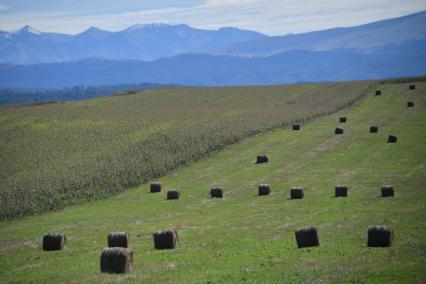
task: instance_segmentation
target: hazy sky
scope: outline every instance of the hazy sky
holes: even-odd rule
[[[81,0],[0,0],[0,29],[11,31],[28,24],[42,31],[70,33],[78,33],[92,26],[113,31],[120,30],[134,24],[162,23],[175,24],[185,23],[198,28],[215,29],[226,26],[231,26],[259,31],[271,35],[281,35],[289,33],[297,33],[342,26],[351,26],[426,10],[426,0],[278,0]]]

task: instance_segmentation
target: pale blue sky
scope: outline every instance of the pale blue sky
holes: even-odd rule
[[[0,29],[11,31],[28,24],[42,31],[69,33],[73,34],[81,32],[91,26],[113,31],[120,30],[134,24],[162,23],[175,24],[185,23],[198,28],[215,29],[225,26],[231,26],[259,31],[271,35],[281,35],[289,33],[297,33],[336,27],[357,25],[383,19],[400,16],[426,10],[426,0],[420,0],[320,0],[170,0],[86,0],[82,1],[64,0],[0,0]]]

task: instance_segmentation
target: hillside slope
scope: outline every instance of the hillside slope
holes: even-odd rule
[[[161,176],[181,165],[186,165],[243,138],[271,129],[330,113],[349,105],[364,95],[374,82],[365,81],[334,84],[322,84],[284,85],[261,87],[211,88],[177,88],[150,90],[130,95],[108,97],[90,100],[31,106],[13,106],[0,108],[0,214],[0,219],[36,214],[78,202],[106,197],[126,188],[136,186],[150,178]]]
[[[300,34],[294,34],[283,36],[267,37],[255,39],[246,42],[236,43],[216,52],[219,54],[242,56],[268,56],[287,51],[298,50],[325,51],[342,48],[349,49],[354,49],[365,52],[373,52],[385,49],[389,49],[390,46],[399,46],[411,42],[417,42],[417,46],[425,46],[420,43],[426,39],[426,11],[397,18],[380,21],[354,27],[342,28],[337,28]]]
[[[198,283],[202,282],[305,283],[319,282],[336,283],[421,283],[426,277],[424,267],[426,260],[426,234],[424,229],[426,194],[424,190],[426,183],[426,132],[426,83],[417,83],[417,90],[408,92],[406,83],[382,85],[383,96],[373,96],[372,92],[359,104],[351,109],[303,125],[300,132],[284,129],[247,139],[207,159],[176,171],[160,180],[167,189],[174,188],[182,190],[182,199],[174,201],[164,200],[164,193],[148,194],[148,186],[144,185],[109,199],[0,225],[0,281],[11,282],[31,281],[36,282],[84,282],[99,283],[123,281],[133,283]],[[131,246],[134,251],[134,271],[126,275],[108,275],[99,273],[99,256],[106,243],[106,235],[113,231],[126,231],[130,233]],[[395,229],[395,245],[389,248],[366,248],[368,225],[388,225]],[[174,251],[153,251],[152,232],[168,227],[177,228],[182,244]],[[321,247],[297,250],[293,231],[304,225],[318,225]],[[69,242],[64,252],[43,253],[40,248],[42,234],[48,231],[65,232]],[[212,186],[223,186],[227,192],[223,200],[208,199],[208,192]],[[397,192],[394,198],[377,197],[382,184],[393,184]],[[335,184],[349,184],[350,188],[348,198],[333,198]],[[305,187],[305,199],[289,200],[289,188],[297,185]],[[272,195],[263,197],[256,196],[259,183],[271,183]],[[336,136],[334,130],[341,115],[347,116],[344,135]],[[259,152],[270,156],[270,163],[259,165],[252,163]],[[386,144],[388,133],[395,133],[400,138],[396,144]],[[379,133],[371,135],[368,131],[370,125],[379,125]],[[406,108],[407,101],[415,101],[415,108]]]

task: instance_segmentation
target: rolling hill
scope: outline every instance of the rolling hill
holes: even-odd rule
[[[153,82],[161,84],[175,84],[191,86],[228,86],[281,84],[288,83],[362,80],[426,75],[426,41],[422,41],[423,49],[408,45],[393,47],[373,53],[364,53],[350,49],[341,49],[326,51],[289,51],[263,58],[245,58],[229,56],[215,56],[200,54],[192,54],[180,55],[148,62],[112,60],[94,58],[73,62],[32,65],[0,65],[0,87],[7,88],[59,88],[83,85],[93,86],[104,85],[137,84],[141,82]]]
[[[287,127],[246,139],[188,167],[182,167],[162,178],[157,178],[167,189],[174,188],[182,190],[182,197],[178,200],[164,200],[164,193],[151,194],[145,184],[106,200],[71,207],[60,211],[3,223],[0,227],[0,281],[9,282],[80,282],[103,283],[107,282],[150,283],[240,283],[244,282],[259,283],[320,283],[421,283],[425,278],[426,235],[424,228],[426,194],[424,190],[426,181],[425,162],[426,145],[424,141],[426,127],[425,82],[416,82],[416,91],[408,91],[408,84],[388,81],[377,87],[382,90],[382,96],[374,96],[374,89],[348,109],[304,123],[300,131],[293,131]],[[99,256],[106,243],[107,234],[113,231],[127,231],[130,236],[130,245],[134,252],[134,264],[132,273],[121,275],[100,274],[99,269]],[[16,127],[19,120],[28,125],[39,123],[34,130],[41,131],[47,127],[36,115],[48,115],[52,120],[62,107],[77,108],[76,102],[52,107],[49,112],[46,107],[14,109],[26,115],[14,119],[2,117],[1,122]],[[388,248],[367,248],[367,228],[371,225],[386,225],[395,229],[395,244]],[[160,251],[153,249],[152,232],[169,227],[176,228],[180,237],[179,249]],[[313,248],[297,249],[293,231],[307,225],[317,225],[321,246]],[[62,252],[43,252],[40,247],[42,235],[49,231],[66,233],[68,245]],[[287,97],[297,108],[297,98],[321,90],[323,84],[311,88],[296,86],[288,93],[301,92],[294,99]],[[99,113],[113,98],[81,102],[80,107],[86,106]],[[265,98],[264,116],[269,118],[274,109],[281,113],[280,102]],[[337,183],[350,185],[348,198],[334,198],[334,187]],[[289,200],[289,191],[292,186],[305,187],[305,198],[298,200]],[[396,191],[394,198],[380,198],[380,186],[384,184],[393,184]],[[207,197],[212,186],[223,186],[226,198],[217,200]],[[270,196],[256,196],[259,183],[269,183],[273,188]],[[267,153],[270,163],[259,165],[253,164],[258,153]],[[398,144],[386,143],[389,132],[398,135]],[[251,101],[260,107],[254,96],[245,94],[245,104],[249,107]],[[199,97],[204,103],[217,94],[217,90]],[[218,105],[224,115],[237,115],[241,108],[225,111]],[[342,125],[346,132],[342,135],[334,135],[334,127]],[[233,89],[226,97],[237,103],[239,97]],[[379,125],[379,133],[371,134],[368,130],[371,125]],[[127,96],[128,101],[143,100],[143,95]],[[338,117],[344,115],[349,120],[344,124],[338,124]],[[180,95],[182,101],[191,102],[195,97]],[[407,101],[415,101],[415,108],[406,108]],[[253,92],[269,93],[261,88]],[[346,96],[349,92],[340,90],[341,95]],[[329,86],[328,93],[336,86]],[[179,95],[172,92],[167,96]]]

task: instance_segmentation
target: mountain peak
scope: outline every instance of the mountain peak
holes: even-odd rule
[[[130,31],[142,29],[147,30],[145,29],[150,29],[161,28],[168,27],[172,26],[167,24],[161,23],[153,23],[149,24],[136,24],[131,26],[124,30],[126,31]]]
[[[25,26],[15,32],[17,34],[28,33],[37,34],[41,34],[41,32],[34,28],[28,25],[25,25]]]
[[[91,33],[89,34],[100,33],[107,33],[110,31],[103,30],[93,26],[90,27],[81,33],[82,34],[86,34]]]

